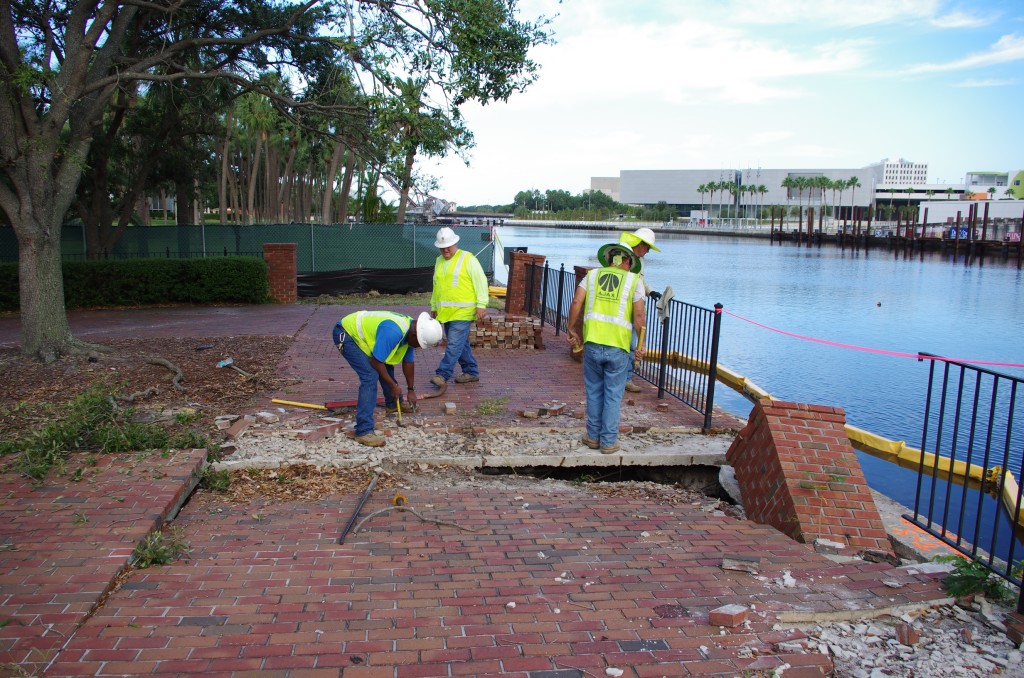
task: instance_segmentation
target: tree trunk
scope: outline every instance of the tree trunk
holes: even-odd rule
[[[339,218],[339,223],[347,223],[348,219],[348,212],[349,198],[353,176],[355,171],[356,158],[355,153],[349,150],[346,157],[344,175],[340,191]]]
[[[230,142],[233,123],[233,110],[229,109],[226,114],[225,127],[225,135],[222,147],[218,187],[218,202],[220,223],[228,223],[228,177],[230,168],[229,161],[231,146]]]
[[[414,145],[409,150],[407,154],[403,171],[401,191],[399,208],[396,215],[395,222],[399,224],[405,224],[405,215],[408,203],[408,199],[411,186],[411,179],[416,149]]]
[[[253,224],[256,218],[255,203],[255,195],[258,176],[258,171],[262,149],[262,132],[256,136],[252,162],[248,179],[247,205],[248,223]]]
[[[335,180],[347,147],[340,139],[335,139],[333,151],[325,177],[323,191],[321,201],[321,222],[326,224],[331,223],[332,215],[332,206],[334,195]]]

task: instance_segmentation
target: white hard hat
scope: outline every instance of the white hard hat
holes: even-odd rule
[[[437,231],[435,245],[435,247],[440,249],[452,246],[459,242],[460,238],[451,227],[443,227]]]
[[[443,338],[443,330],[440,322],[433,318],[426,312],[422,312],[418,317],[416,323],[416,333],[419,345],[424,348],[429,348],[434,347],[440,344]]]
[[[655,234],[653,230],[643,226],[632,233],[623,233],[620,237],[620,242],[628,245],[632,248],[641,242],[646,243],[653,251],[661,251],[655,244]]]

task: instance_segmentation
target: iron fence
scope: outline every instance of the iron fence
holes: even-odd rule
[[[658,387],[658,398],[674,397],[704,415],[704,429],[710,428],[713,413],[722,305],[717,303],[713,309],[703,308],[673,299],[662,299],[657,305],[649,300],[646,311],[647,336],[645,342],[647,357],[634,370],[638,376]],[[555,336],[567,331],[568,316],[576,285],[576,272],[565,271],[564,264],[557,270],[530,262],[528,266],[526,280],[526,312],[555,329]]]
[[[84,227],[80,225],[64,225],[61,234],[61,255],[68,260],[115,258],[119,259],[157,257],[179,258],[221,256],[262,256],[263,243],[297,243],[297,270],[300,274],[359,269],[406,269],[432,266],[439,253],[434,243],[438,226],[429,224],[297,224],[213,224],[154,226],[135,226],[128,228],[113,247],[103,252],[88,252]],[[460,238],[459,248],[476,254],[489,277],[493,275],[493,230],[487,226],[459,225],[454,228]],[[0,225],[0,261],[18,262],[18,243],[12,227]]]
[[[1024,535],[1021,486],[1013,479],[1024,476],[1024,408],[1020,389],[1024,379],[921,352],[930,363],[914,509],[906,518],[958,552],[982,564],[995,574],[1019,587],[1023,585],[1021,568],[1024,552],[1021,540]],[[1018,594],[1017,611],[1024,614],[1024,593]]]

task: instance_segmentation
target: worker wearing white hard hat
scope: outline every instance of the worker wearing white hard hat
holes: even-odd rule
[[[407,403],[414,404],[416,400],[414,352],[410,348],[427,348],[439,345],[444,340],[441,324],[424,311],[415,321],[407,315],[385,311],[358,311],[345,316],[333,328],[332,341],[360,379],[356,413],[355,440],[363,445],[378,447],[385,445],[385,439],[374,432],[374,410],[377,400],[378,382],[383,391],[387,412],[396,412],[402,396],[400,387],[395,378],[394,366],[400,363],[407,386]]]
[[[650,250],[660,251],[655,244],[655,234],[653,230],[646,227],[642,227],[631,233],[623,232],[620,236],[619,242],[629,246],[640,259],[640,269],[641,283],[645,295],[656,301],[661,295],[652,289],[647,282],[643,272],[644,264],[643,258]],[[625,387],[627,391],[636,393],[641,391],[640,387],[631,378],[626,381]],[[638,338],[635,334],[633,338],[632,348],[635,349]]]
[[[440,251],[435,263],[431,301],[431,315],[443,325],[447,340],[445,352],[430,382],[440,388],[453,378],[458,383],[478,382],[480,378],[479,366],[473,354],[469,338],[472,322],[485,318],[489,292],[488,281],[481,265],[472,253],[458,248],[459,237],[451,227],[441,227],[436,234],[435,245]],[[456,364],[460,367],[462,373],[455,377]]]

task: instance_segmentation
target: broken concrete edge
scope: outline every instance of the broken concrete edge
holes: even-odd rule
[[[948,606],[956,603],[956,598],[946,598],[875,608],[861,608],[844,610],[824,611],[797,610],[789,611],[780,611],[775,613],[776,620],[782,624],[789,624],[799,628],[801,624],[813,624],[837,622],[858,622],[867,619],[875,619],[886,616],[897,617],[907,614],[918,613],[928,609]]]
[[[639,454],[605,455],[590,451],[579,454],[553,455],[457,456],[425,456],[419,457],[389,456],[381,453],[383,448],[374,448],[377,453],[372,461],[369,457],[348,458],[340,457],[320,466],[345,469],[373,465],[388,464],[398,466],[450,467],[472,469],[487,469],[538,467],[555,467],[568,468],[581,467],[674,466],[719,466],[725,463],[724,453],[669,455],[647,455]],[[258,469],[273,469],[306,462],[298,458],[261,462],[252,462],[245,460],[223,460],[210,464],[217,471],[253,468]]]

